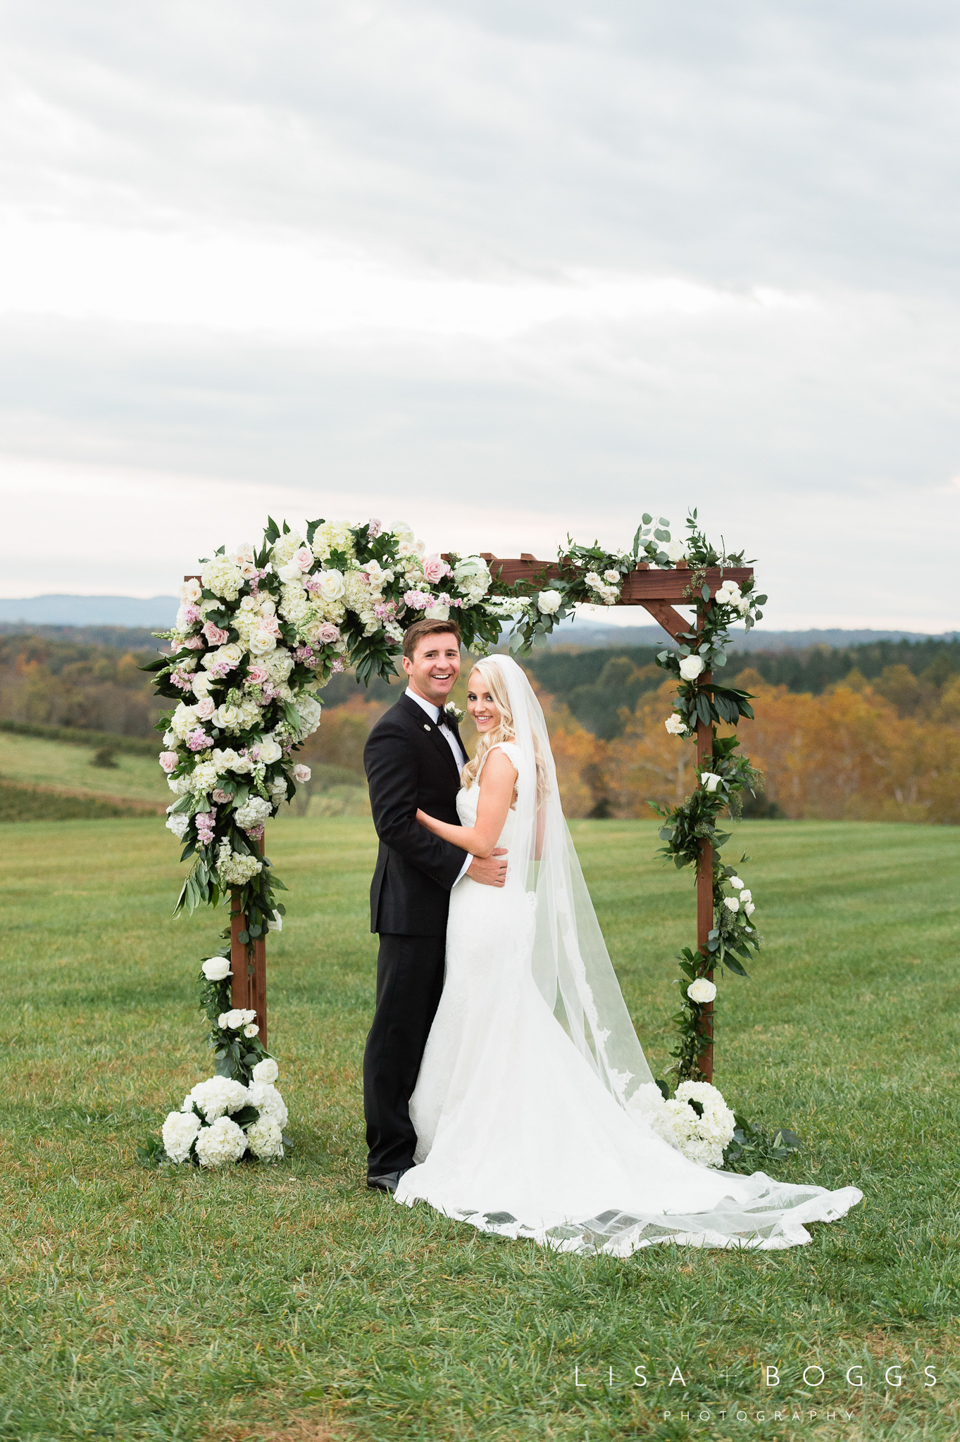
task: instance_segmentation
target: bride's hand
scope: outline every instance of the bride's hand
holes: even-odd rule
[[[427,829],[435,832],[434,819],[422,810],[418,808],[416,812],[416,820]]]

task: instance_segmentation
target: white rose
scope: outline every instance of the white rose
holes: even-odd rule
[[[291,560],[278,568],[277,574],[281,581],[288,584],[295,582],[302,582],[302,570],[295,560]]]
[[[689,681],[695,680],[701,673],[704,669],[704,664],[702,660],[699,656],[694,654],[684,658],[680,663],[679,668],[680,674],[683,679]]]
[[[436,603],[431,603],[426,609],[424,613],[425,619],[438,620],[449,620],[450,610],[449,606]]]
[[[739,891],[744,887],[744,883],[742,879],[737,876],[733,876],[728,879],[730,885]]]
[[[556,614],[562,602],[562,595],[558,590],[548,589],[539,593],[537,602],[539,610],[544,614],[549,615]]]
[[[744,904],[744,910],[747,916],[751,916],[755,909],[755,905],[752,901]]]
[[[204,961],[201,968],[204,976],[207,980],[213,982],[222,980],[232,974],[229,959],[217,956]]]
[[[279,1074],[279,1068],[277,1062],[271,1057],[267,1057],[256,1064],[253,1069],[252,1076],[254,1081],[271,1085],[275,1083]]]
[[[301,785],[305,784],[310,781],[312,773],[311,768],[303,764],[297,764],[293,770],[293,775],[296,782]]]
[[[209,675],[204,671],[198,671],[191,679],[192,690],[197,697],[202,699],[208,696],[211,688],[214,683]]]
[[[213,714],[216,725],[222,729],[235,728],[241,720],[241,713],[238,707],[226,704],[222,704]],[[212,702],[208,703],[212,706]]]
[[[276,646],[276,639],[272,633],[261,627],[257,627],[250,636],[249,647],[250,654],[254,656],[263,656],[274,650]]]
[[[731,913],[738,913],[740,906],[740,900],[735,897],[724,898],[724,905]]]
[[[211,754],[211,761],[219,773],[234,768],[238,761],[238,753],[232,748],[214,748]]]
[[[665,544],[663,548],[670,560],[675,564],[680,560],[684,559],[686,555],[685,542],[680,538],[669,541]]]
[[[614,570],[609,570],[603,573],[603,580],[611,585],[619,585],[621,580],[621,576],[619,572]]]
[[[196,1151],[201,1167],[214,1167],[238,1161],[247,1149],[247,1143],[244,1133],[240,1127],[228,1117],[222,1116],[211,1125],[201,1129],[196,1141]]]
[[[240,1009],[233,1009],[220,1015],[218,1019],[218,1024],[222,1029],[237,1030],[241,1028],[245,1022],[245,1012]]]
[[[713,1001],[717,993],[717,988],[715,984],[705,977],[698,977],[687,988],[687,996],[696,1003],[701,1004]]]
[[[253,1022],[244,1026],[243,1031],[244,1036],[248,1038],[254,1038],[259,1032],[259,1026]]]
[[[162,1126],[162,1139],[167,1155],[178,1164],[187,1161],[194,1141],[201,1127],[201,1122],[195,1113],[170,1112]]]
[[[681,735],[685,732],[686,728],[682,719],[678,714],[674,713],[664,722],[666,730],[672,735]]]
[[[319,573],[317,588],[321,597],[326,601],[337,601],[344,595],[345,587],[344,576],[339,570],[332,568]]]
[[[752,894],[751,890],[745,888],[740,891],[740,899],[744,904],[752,902]]]
[[[179,598],[184,605],[190,605],[194,604],[200,600],[202,587],[198,579],[193,578],[184,582],[179,589]]]
[[[707,772],[702,772],[700,776],[701,783],[706,791],[710,793],[716,792],[718,786],[722,778],[718,774]]]
[[[267,921],[267,929],[271,931],[282,931],[283,919],[278,911],[273,911],[272,918]]]
[[[261,761],[268,765],[273,764],[280,760],[282,756],[282,750],[275,740],[268,737],[259,743],[259,756]]]

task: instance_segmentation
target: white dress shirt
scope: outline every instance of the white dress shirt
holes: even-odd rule
[[[421,708],[424,712],[438,727],[448,744],[456,762],[459,773],[467,759],[454,734],[441,719],[441,708],[422,697],[408,686],[405,694]],[[466,872],[474,859],[471,853],[466,853],[466,859],[456,880],[458,882]]]

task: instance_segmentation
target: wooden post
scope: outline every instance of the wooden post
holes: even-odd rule
[[[239,939],[239,934],[247,929],[246,917],[240,909],[239,891],[235,888],[231,893],[231,934],[232,1006],[237,1009],[250,1009],[255,1010],[261,1044],[267,1046],[266,970],[265,935],[243,944]],[[261,837],[260,850],[263,855],[264,841]]]
[[[714,850],[709,842],[703,840],[697,870],[696,892],[697,904],[697,947],[705,957],[708,953],[706,949],[710,931],[713,927],[713,872]],[[708,1083],[713,1081],[713,1019],[714,1005],[712,1001],[704,1004],[700,1024],[700,1035],[706,1039],[706,1045],[699,1058],[699,1067]],[[698,774],[703,768],[703,762],[713,751],[713,726],[698,720],[696,731],[697,761]],[[698,606],[698,630],[702,628],[710,602],[705,606]],[[710,683],[713,674],[708,670],[702,673],[701,682]],[[712,982],[713,974],[712,969],[705,974]]]

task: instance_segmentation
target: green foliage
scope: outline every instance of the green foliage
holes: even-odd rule
[[[725,1169],[747,1174],[764,1169],[771,1163],[782,1163],[802,1149],[801,1139],[791,1130],[783,1127],[771,1130],[748,1121],[736,1114],[737,1125],[732,1139],[724,1152],[724,1165]]]

